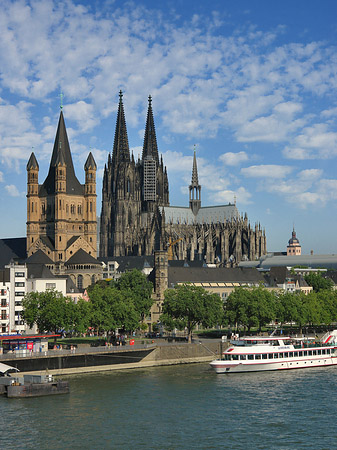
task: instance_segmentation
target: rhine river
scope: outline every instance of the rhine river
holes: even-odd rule
[[[76,376],[69,377],[71,391],[70,395],[21,399],[0,398],[0,437],[1,449],[49,449],[189,449],[300,449],[329,450],[337,448],[337,368],[300,370],[296,371],[243,374],[219,375],[210,370],[207,364],[196,364]]]

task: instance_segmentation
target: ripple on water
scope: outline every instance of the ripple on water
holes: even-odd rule
[[[205,364],[198,364],[70,377],[71,395],[13,400],[1,398],[1,448],[20,449],[125,449],[246,449],[299,449],[320,450],[337,448],[337,441],[334,435],[334,426],[337,409],[334,401],[337,389],[337,368],[245,374],[217,375]]]

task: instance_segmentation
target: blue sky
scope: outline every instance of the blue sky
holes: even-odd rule
[[[77,176],[82,183],[84,179],[83,166],[89,151],[93,151],[98,167],[98,216],[100,212],[102,169],[112,148],[119,89],[123,89],[130,148],[137,158],[142,149],[148,94],[152,95],[158,145],[168,169],[171,205],[187,205],[194,144],[197,152],[202,205],[223,204],[236,200],[239,211],[247,214],[252,224],[259,221],[266,230],[268,251],[285,250],[294,223],[304,253],[337,253],[335,225],[337,221],[337,2],[333,0],[316,1],[214,0],[210,3],[202,0],[143,1],[129,2],[114,0],[90,2],[72,1],[0,1],[0,155],[1,159],[0,176],[1,238],[24,236],[26,231],[26,164],[33,148],[40,166],[39,183],[46,177],[58,120],[61,88],[64,94],[64,113]]]

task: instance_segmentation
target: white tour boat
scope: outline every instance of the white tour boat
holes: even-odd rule
[[[337,329],[326,334],[320,342],[312,338],[295,338],[278,336],[262,337],[244,337],[235,339],[230,341],[230,345],[223,353],[221,359],[215,360],[210,363],[211,367],[218,373],[230,373],[292,369],[337,365]]]

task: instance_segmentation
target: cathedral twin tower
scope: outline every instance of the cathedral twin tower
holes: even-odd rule
[[[201,207],[201,187],[198,182],[197,161],[194,153],[191,184],[189,188],[189,207],[170,206],[167,170],[158,152],[151,96],[149,100],[142,156],[137,162],[130,154],[122,95],[120,91],[113,149],[104,168],[100,225],[100,257],[109,257],[153,254],[155,250],[169,249],[170,258],[190,260],[199,259],[208,263],[219,262],[225,266],[234,265],[243,259],[254,259],[266,253],[266,243],[265,234],[257,224],[253,229],[248,222],[247,216],[241,218],[234,204],[205,207]],[[43,184],[38,184],[39,165],[33,152],[27,164],[28,185],[27,190],[27,251],[28,257],[40,249],[55,263],[65,263],[80,250],[96,258],[97,252],[96,187],[96,164],[90,152],[85,165],[85,185],[80,184],[75,174],[62,111],[61,112],[48,174]]]

